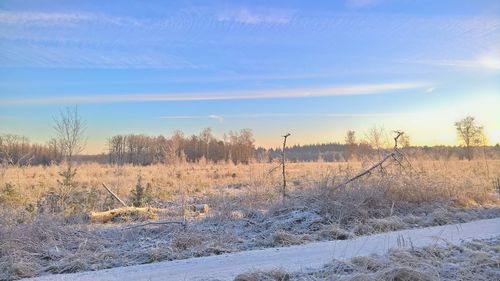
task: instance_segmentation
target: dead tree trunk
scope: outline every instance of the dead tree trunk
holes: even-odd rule
[[[398,131],[394,131],[395,134],[396,132],[396,136],[394,138],[394,150],[397,150],[398,146],[398,139],[402,134],[403,136],[404,132]]]
[[[282,192],[283,200],[285,200],[286,194],[286,169],[285,165],[286,159],[286,143],[287,139],[290,135],[290,133],[288,133],[282,137],[284,138],[283,142],[282,159],[282,171],[283,181]]]

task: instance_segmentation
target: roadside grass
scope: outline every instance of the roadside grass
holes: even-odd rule
[[[354,281],[395,281],[404,280],[427,281],[447,280],[451,281],[460,280],[474,280],[481,281],[500,280],[500,236],[492,239],[482,240],[475,240],[458,246],[454,245],[426,247],[409,249],[397,248],[390,250],[388,254],[356,257],[349,260],[334,260],[319,269],[293,273],[277,269],[269,271],[258,271],[242,273],[236,277],[233,281],[316,281],[331,280]]]

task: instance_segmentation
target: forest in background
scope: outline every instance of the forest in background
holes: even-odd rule
[[[176,131],[170,136],[149,136],[141,134],[116,135],[108,139],[106,147],[107,153],[92,155],[75,155],[74,160],[80,162],[94,162],[104,164],[129,164],[138,165],[189,163],[194,163],[206,161],[214,163],[231,162],[235,164],[247,164],[251,162],[270,162],[281,157],[282,148],[270,148],[256,147],[254,137],[251,130],[243,129],[238,132],[230,132],[221,138],[214,136],[210,128],[206,128],[201,133],[189,136],[180,131]],[[377,157],[385,150],[390,148],[389,136],[385,137],[383,132],[379,130],[378,134],[373,130],[358,142],[353,131],[349,131],[346,137],[345,143],[331,143],[296,145],[286,148],[288,162],[310,162],[314,161],[337,162],[353,161]],[[63,159],[61,150],[55,138],[44,144],[32,143],[27,137],[3,133],[0,137],[0,162],[4,164],[19,165],[47,165],[60,163]],[[408,140],[402,147],[406,154],[415,158],[434,160],[467,159],[467,152],[464,146],[411,146]],[[500,145],[496,144],[492,146],[483,145],[474,147],[472,157],[487,159],[500,159]],[[277,137],[277,142],[282,141]]]

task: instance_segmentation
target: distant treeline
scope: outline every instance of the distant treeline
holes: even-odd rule
[[[252,132],[247,129],[226,134],[221,139],[215,137],[210,129],[206,129],[197,135],[185,136],[182,132],[178,131],[168,137],[164,136],[128,135],[117,135],[108,139],[107,146],[107,153],[98,155],[79,155],[73,159],[79,162],[91,162],[117,164],[149,165],[158,163],[171,164],[186,162],[231,162],[237,164],[246,164],[253,161],[268,162],[281,158],[282,149],[278,148],[274,149],[256,148]],[[376,157],[380,154],[385,153],[384,149],[376,149],[366,142],[345,144],[336,143],[301,145],[296,145],[287,148],[287,161],[298,162],[323,161],[330,162],[340,162],[352,160],[360,160]],[[61,162],[62,157],[60,147],[56,140],[52,140],[45,144],[32,144],[26,137],[14,135],[0,135],[0,162],[5,164],[20,165],[47,165]],[[408,146],[401,149],[409,156],[415,159],[438,160],[465,159],[467,154],[463,147],[449,146],[416,147]],[[474,148],[475,158],[500,159],[500,147],[497,143],[495,146],[480,146]]]
[[[354,159],[356,154],[358,157],[362,155],[369,157],[374,151],[370,145],[364,143],[351,145],[336,143],[327,143],[325,144],[320,144],[296,145],[287,148],[286,151],[287,158],[289,161],[300,162],[304,161],[306,162],[322,160],[320,161],[333,162],[344,161]],[[266,150],[261,150],[260,153],[266,153],[268,158],[273,159],[281,157],[282,152],[282,148],[272,149]]]
[[[168,163],[191,162],[207,161],[214,162],[231,161],[236,164],[242,163],[247,164],[255,158],[255,148],[253,135],[250,130],[244,129],[238,132],[230,132],[221,139],[217,139],[212,133],[210,129],[205,129],[198,135],[184,136],[183,132],[177,131],[170,137],[161,136],[129,135],[117,135],[112,137],[108,140],[109,158],[109,163],[120,164],[128,163],[138,165],[146,165],[158,163]]]
[[[16,165],[48,165],[54,162],[59,162],[61,159],[61,155],[57,141],[53,139],[45,144],[30,143],[29,139],[23,136],[9,134],[0,135],[0,163]]]
[[[378,150],[373,148],[368,144],[364,143],[354,145],[334,143],[329,143],[325,144],[298,145],[287,148],[286,153],[288,161],[297,162],[310,162],[314,161],[337,162],[342,162],[352,160],[360,160],[377,158],[379,153],[383,155],[391,150],[389,149],[382,149]],[[466,159],[466,152],[463,147],[453,146],[420,146],[416,147],[410,146],[399,149],[412,159],[433,160],[454,160],[452,159],[462,160]],[[492,146],[484,146],[474,148],[474,157],[478,159],[500,160],[500,144]],[[257,148],[257,159],[280,159],[282,152],[282,148],[270,149]]]

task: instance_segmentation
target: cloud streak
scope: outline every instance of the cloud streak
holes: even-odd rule
[[[265,113],[233,114],[211,115],[194,115],[162,116],[158,118],[163,119],[175,119],[179,120],[186,119],[214,119],[220,122],[226,119],[252,119],[282,117],[320,117],[343,118],[362,118],[385,117],[391,117],[412,116],[417,113],[383,112],[380,113]]]
[[[63,26],[68,24],[87,23],[97,22],[117,25],[133,24],[137,25],[141,22],[132,18],[111,16],[111,15],[91,13],[77,12],[67,12],[63,13],[51,12],[36,12],[22,11],[16,12],[4,11],[0,11],[0,23],[22,26],[34,25],[55,26],[59,25]]]
[[[165,116],[161,116],[160,119],[172,119],[176,120],[197,119],[212,119],[217,121],[220,123],[222,123],[223,122],[225,117],[224,117],[220,115],[210,114],[212,115],[181,115]]]
[[[423,60],[407,60],[401,62],[405,63],[418,64],[427,65],[447,67],[471,69],[479,69],[500,70],[500,53],[493,53],[491,54],[483,54],[479,55],[474,58],[470,59],[445,59]]]
[[[296,98],[318,97],[341,96],[364,95],[390,93],[421,89],[423,94],[425,89],[433,86],[436,84],[428,82],[413,81],[411,82],[349,85],[318,88],[284,89],[274,90],[263,90],[235,92],[213,92],[179,93],[145,94],[118,95],[103,95],[81,96],[66,96],[35,98],[21,98],[15,99],[4,98],[0,99],[0,105],[37,105],[60,104],[88,104],[111,103],[153,102],[184,101],[232,100],[265,99]]]
[[[95,16],[87,15],[79,13],[56,13],[34,12],[16,12],[0,11],[0,23],[7,24],[14,24],[45,23],[62,24],[70,22],[76,22],[87,21],[95,19]]]
[[[381,4],[379,3],[383,1],[381,0],[346,0],[346,4],[348,7],[357,8],[364,8],[377,5],[377,4]]]
[[[293,15],[292,11],[286,10],[267,9],[265,10],[252,10],[243,6],[242,8],[223,11],[216,17],[220,21],[232,21],[245,24],[286,24],[290,22]]]

